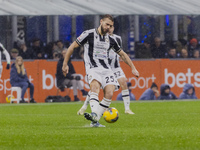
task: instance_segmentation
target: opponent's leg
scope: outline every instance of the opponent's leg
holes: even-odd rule
[[[84,102],[83,106],[81,107],[77,113],[79,115],[83,115],[85,111],[86,110],[90,100],[90,91],[89,91],[85,101]]]
[[[118,81],[120,85],[120,86],[122,89],[122,96],[124,104],[125,109],[125,113],[128,114],[135,114],[131,111],[130,106],[130,99],[129,92],[126,81],[126,78],[122,77],[118,79]]]

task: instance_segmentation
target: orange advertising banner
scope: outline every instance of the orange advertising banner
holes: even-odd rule
[[[200,88],[200,64],[199,66],[200,60],[170,60],[166,59],[161,61],[161,81],[162,83],[166,83],[170,85],[171,89],[175,94],[178,98],[179,96],[183,90],[183,87],[185,83],[189,83],[194,85],[196,92],[197,99],[198,98],[200,98],[200,93],[198,92]]]
[[[128,81],[132,83],[132,92],[135,96],[137,100],[145,90],[150,87],[152,82],[155,82],[159,87],[163,83],[168,83],[171,87],[173,91],[178,97],[182,91],[183,87],[185,83],[190,83],[194,85],[197,92],[200,87],[200,71],[199,60],[177,60],[159,59],[157,60],[142,60],[132,61],[140,73],[140,77],[136,78],[132,74],[129,66],[123,62],[121,62],[121,66],[126,76]],[[25,61],[25,66],[29,79],[34,85],[35,89],[34,93],[34,97],[37,102],[44,102],[46,97],[50,95],[57,95],[57,88],[55,75],[56,73],[57,61],[39,60],[35,60],[33,61]],[[0,80],[0,103],[6,103],[6,96],[10,95],[11,91],[10,78],[10,70],[6,70],[6,64],[7,63],[3,62],[3,71],[2,76]],[[81,74],[81,81],[83,85],[85,90],[89,91],[89,86],[86,81],[87,81],[86,76],[85,69],[83,61],[72,61],[77,74]],[[116,100],[117,95],[121,92],[121,88],[115,92],[113,96],[113,100]],[[73,88],[70,91],[70,96],[73,102]],[[80,91],[78,95],[81,100],[86,100],[83,98]],[[103,97],[103,93],[101,89],[100,96],[100,101]],[[64,92],[59,92],[60,95],[64,96],[67,94]],[[196,92],[198,98],[200,98],[200,93]]]
[[[162,84],[161,83],[160,74],[160,60],[144,60],[142,61],[133,61],[134,64],[140,74],[140,75],[138,78],[134,76],[133,75],[129,66],[123,62],[121,62],[121,67],[123,70],[127,78],[127,81],[132,83],[132,93],[135,95],[136,99],[139,99],[143,92],[151,86],[152,82],[154,82],[158,85]],[[121,89],[117,91],[113,97],[113,99],[116,99],[118,93],[119,94],[121,91]]]

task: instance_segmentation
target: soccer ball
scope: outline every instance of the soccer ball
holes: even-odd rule
[[[13,100],[14,98],[14,96],[10,95],[9,94],[6,98],[6,102],[9,103],[10,103],[11,99],[11,96]]]
[[[113,107],[110,108],[109,108],[103,113],[103,117],[105,121],[109,123],[113,123],[117,121],[119,117],[119,113],[117,109]]]

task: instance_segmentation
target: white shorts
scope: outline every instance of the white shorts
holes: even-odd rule
[[[126,77],[122,69],[120,68],[122,67],[117,67],[119,68],[112,68],[112,70],[114,74],[116,79],[118,80],[118,79],[123,77],[126,78]]]
[[[119,88],[119,84],[113,73],[111,69],[110,70],[108,69],[91,69],[86,72],[88,72],[87,77],[88,77],[88,81],[89,85],[93,80],[96,80],[101,83],[101,85],[103,89],[108,85],[113,85],[115,86],[115,90],[118,90]]]
[[[2,74],[3,68],[3,67],[4,66],[0,65],[0,79]]]

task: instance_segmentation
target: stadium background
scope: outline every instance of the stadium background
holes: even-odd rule
[[[140,77],[138,78],[133,77],[129,68],[125,63],[121,62],[121,65],[128,79],[132,84],[132,92],[136,97],[137,100],[145,90],[150,87],[152,82],[156,82],[159,86],[163,83],[169,83],[173,91],[178,97],[182,91],[183,87],[185,83],[192,83],[198,92],[200,89],[200,66],[195,64],[198,64],[199,60],[177,60],[159,59],[156,60],[137,61],[133,61],[140,73]],[[57,93],[56,83],[55,76],[57,63],[56,61],[40,60],[36,60],[32,61],[26,61],[25,66],[27,70],[30,81],[35,85],[35,99],[39,102],[44,102],[46,97],[49,95],[56,95]],[[0,82],[0,103],[5,103],[6,96],[10,94],[9,71],[4,69],[4,73]],[[84,88],[88,91],[89,89],[88,85],[86,81],[87,81],[85,74],[84,63],[81,61],[72,61],[73,64],[77,73],[82,75],[82,83],[84,84]],[[117,94],[122,91],[118,89],[118,91],[114,93],[113,100],[116,100]],[[70,95],[73,101],[73,93],[71,90]],[[61,95],[65,97],[66,92],[62,92]],[[103,97],[103,93],[101,90],[100,97],[101,98]],[[198,98],[200,97],[200,93],[196,92]],[[86,98],[80,97],[81,100],[84,100]],[[6,63],[3,63],[4,67],[6,66]]]
[[[170,1],[164,0],[156,1],[152,0],[134,1],[130,0],[124,1],[120,0],[111,1],[101,0],[103,1],[93,0],[61,0],[57,1],[51,0],[41,1],[37,0],[33,2],[30,0],[25,1],[5,0],[0,0],[0,40],[5,46],[10,51],[13,46],[13,43],[18,40],[25,41],[28,45],[32,45],[31,40],[36,37],[41,39],[43,47],[50,41],[63,40],[63,42],[69,44],[83,31],[92,28],[97,27],[99,24],[100,15],[107,13],[114,15],[115,19],[115,33],[122,36],[124,50],[130,53],[130,58],[135,59],[135,49],[147,38],[151,39],[152,42],[155,36],[159,36],[162,40],[162,44],[167,46],[168,43],[175,42],[179,39],[183,39],[188,40],[194,37],[200,40],[200,15],[199,17],[200,12],[199,8],[200,4],[198,0],[185,1],[177,0]],[[171,81],[171,76],[169,76],[169,83],[174,83],[175,85],[172,89],[178,97],[183,88],[177,85],[184,82],[195,83],[194,85],[198,91],[199,73],[198,60],[133,60],[140,72],[141,76],[138,80],[132,77],[126,65],[122,63],[122,66],[127,76],[133,85],[133,92],[138,100],[142,92],[151,85],[150,78],[152,78],[152,74],[154,74],[156,78],[155,82],[160,86],[161,83],[166,83],[165,78],[165,70],[167,67],[169,73],[174,73],[175,80]],[[55,95],[56,93],[55,80],[52,90],[43,89],[42,69],[46,71],[44,72],[54,78],[55,78],[56,66],[57,62],[45,60],[27,60],[25,64],[28,74],[33,78],[33,82],[35,86],[35,97],[39,102],[43,102],[47,95]],[[2,79],[0,79],[0,102],[5,102],[5,97],[10,93],[9,89],[10,85],[8,81],[10,72],[4,69]],[[84,67],[79,68],[75,66],[82,65],[83,67],[83,62],[76,57],[77,53],[75,52],[74,62],[76,71],[84,76],[85,74]],[[143,87],[143,79],[150,81]],[[49,78],[47,78],[46,83],[48,86],[49,84]],[[135,88],[135,80],[137,83],[139,79],[139,83]],[[114,94],[113,100],[119,92],[119,91]],[[46,68],[47,64],[52,68]],[[191,78],[186,75],[191,74]],[[200,97],[200,96],[197,91],[197,96]],[[5,69],[5,63],[3,63],[4,67]]]
[[[132,59],[134,59],[135,53],[135,46],[143,42],[148,37],[152,41],[155,36],[160,36],[163,46],[171,42],[175,42],[179,39],[189,40],[194,37],[200,40],[200,30],[199,26],[200,22],[200,9],[199,11],[200,2],[197,0],[186,1],[176,0],[171,1],[165,0],[156,1],[152,0],[133,1],[131,0],[114,0],[114,6],[113,1],[101,0],[103,1],[93,0],[51,0],[41,1],[37,0],[33,2],[30,0],[25,1],[5,0],[0,0],[0,40],[6,47],[10,51],[13,47],[13,43],[19,40],[26,41],[26,45],[31,45],[31,40],[36,37],[41,39],[43,46],[52,41],[62,40],[66,43],[70,43],[83,31],[91,28],[98,27],[99,23],[100,15],[106,13],[114,15],[115,19],[115,33],[122,36],[124,50],[129,51]]]

